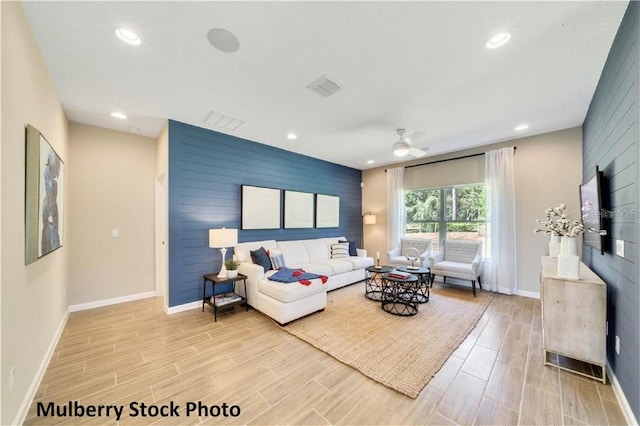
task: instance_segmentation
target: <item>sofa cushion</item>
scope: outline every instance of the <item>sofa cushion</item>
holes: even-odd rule
[[[265,295],[284,303],[292,302],[312,295],[326,291],[325,284],[324,285],[320,279],[312,279],[310,285],[303,285],[297,282],[289,283],[281,283],[265,279],[261,279],[258,284],[258,290]]]
[[[349,256],[349,244],[350,243],[347,242],[343,243],[336,243],[331,246],[331,259],[337,259],[348,258]]]
[[[292,265],[304,265],[310,263],[309,260],[304,242],[300,240],[295,241],[283,241],[277,242],[277,245],[284,257],[284,259],[288,267],[300,267]]]
[[[331,275],[335,275],[347,272],[353,270],[353,264],[350,262],[348,256],[347,258],[335,259],[329,259],[323,262],[323,265],[329,266],[332,271]]]
[[[260,247],[264,247],[266,250],[277,249],[276,240],[266,240],[264,241],[257,241],[240,243],[234,247],[234,253],[240,263],[247,262],[252,262],[250,251],[259,249]]]
[[[330,248],[324,239],[315,239],[313,240],[305,240],[304,243],[307,253],[308,259],[310,263],[319,263],[324,261],[330,259]]]
[[[333,270],[329,265],[323,264],[312,264],[306,263],[308,264],[296,264],[292,265],[287,263],[287,267],[296,269],[297,268],[303,269],[304,271],[317,274],[322,275],[329,277],[329,276],[334,275]]]
[[[271,261],[264,247],[260,247],[260,248],[254,251],[250,251],[250,253],[253,263],[259,265],[263,267],[265,272],[272,269],[271,266]]]
[[[354,270],[357,269],[363,269],[370,266],[373,266],[374,262],[373,258],[369,257],[361,256],[349,256],[351,257],[344,259],[340,259],[343,261],[347,261],[351,263]]]

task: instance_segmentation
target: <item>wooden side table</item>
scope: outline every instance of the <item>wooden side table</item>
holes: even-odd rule
[[[239,274],[235,277],[220,277],[216,274],[207,274],[203,276],[203,298],[202,311],[204,312],[205,303],[213,307],[214,313],[214,321],[217,321],[217,314],[218,308],[224,306],[229,307],[244,303],[248,312],[249,307],[246,296],[245,298],[235,293],[235,286],[237,281],[243,281],[245,296],[247,295],[246,288],[246,281],[247,275]],[[215,286],[222,284],[233,283],[234,292],[233,293],[238,296],[238,299],[228,302],[219,304],[216,301],[206,297],[206,286],[207,282],[211,283],[212,289],[212,298],[215,293]]]

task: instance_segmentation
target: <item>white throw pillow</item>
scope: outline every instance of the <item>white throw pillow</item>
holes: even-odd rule
[[[349,243],[347,242],[345,243],[338,243],[332,244],[331,249],[331,259],[349,258]]]

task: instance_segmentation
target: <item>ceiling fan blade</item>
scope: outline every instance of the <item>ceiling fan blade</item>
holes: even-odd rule
[[[425,155],[426,153],[424,150],[412,147],[409,151],[409,154],[414,157],[421,157]]]
[[[407,138],[411,143],[411,144],[420,146],[421,145],[425,143],[426,141],[427,134],[423,132],[417,131],[407,137]]]

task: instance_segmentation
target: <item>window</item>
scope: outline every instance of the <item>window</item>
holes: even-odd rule
[[[467,185],[405,191],[405,206],[406,224],[405,233],[406,237],[427,238],[432,239],[432,251],[439,251],[439,242],[445,239],[460,239],[478,241],[482,241],[484,251],[486,232],[486,214],[485,189],[483,184]]]

